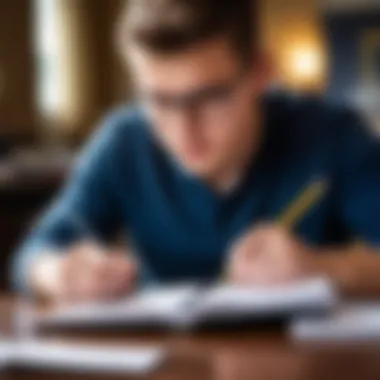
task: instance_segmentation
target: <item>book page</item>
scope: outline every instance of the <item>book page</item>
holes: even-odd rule
[[[194,304],[199,290],[197,286],[191,285],[178,285],[148,289],[118,301],[112,302],[105,302],[84,304],[61,308],[39,318],[38,325],[47,325],[51,324],[56,325],[93,325],[119,323],[129,323],[170,322]]]
[[[278,315],[313,310],[317,311],[332,308],[336,303],[336,295],[335,290],[332,284],[327,278],[310,278],[283,284],[267,286],[255,286],[245,287],[229,285],[223,285],[211,289],[203,296],[199,310],[199,315],[211,315],[215,314],[236,315],[240,314],[243,316],[247,314],[256,315]]]

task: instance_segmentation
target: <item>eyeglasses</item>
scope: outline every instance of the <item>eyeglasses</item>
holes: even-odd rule
[[[164,114],[167,114],[175,112],[184,112],[207,117],[212,115],[213,116],[226,110],[237,89],[244,79],[246,71],[240,72],[237,77],[227,82],[211,85],[184,95],[170,95],[161,93],[149,94],[141,94],[140,97],[141,101],[148,107]]]

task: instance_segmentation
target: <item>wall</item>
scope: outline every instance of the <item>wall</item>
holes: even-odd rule
[[[32,1],[14,0],[0,0],[0,76],[2,77],[0,89],[0,135],[33,135],[35,128],[34,84],[33,77],[34,73],[32,53],[31,14],[31,8]]]
[[[352,92],[360,82],[361,78],[361,49],[363,32],[373,28],[380,30],[380,11],[376,12],[366,13],[331,14],[325,16],[325,25],[327,30],[328,42],[328,48],[331,62],[330,83],[328,90],[328,96],[339,101],[349,98]]]
[[[60,67],[60,81],[58,85],[61,96],[61,100],[57,113],[57,117],[61,125],[63,133],[67,136],[77,138],[87,134],[94,124],[108,108],[123,99],[127,81],[125,80],[114,46],[114,29],[121,4],[120,0],[104,1],[82,0],[58,0],[59,40],[59,53],[60,59],[63,63]]]

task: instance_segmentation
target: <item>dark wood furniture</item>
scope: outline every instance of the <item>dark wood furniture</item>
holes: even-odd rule
[[[10,266],[11,256],[25,235],[32,226],[34,221],[55,194],[61,185],[66,174],[61,172],[45,174],[43,173],[27,173],[10,170],[9,177],[1,177],[0,180],[0,278],[0,291],[9,290],[10,286],[9,270]]]

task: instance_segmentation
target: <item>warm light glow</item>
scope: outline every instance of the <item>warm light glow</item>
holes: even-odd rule
[[[322,73],[323,69],[323,65],[322,58],[318,50],[308,47],[294,49],[291,53],[290,58],[290,68],[292,77],[298,81],[302,82],[306,82],[318,80]]]
[[[37,0],[35,3],[35,44],[37,63],[36,61],[37,73],[37,99],[39,108],[44,117],[55,117],[61,102],[61,98],[59,84],[59,78],[60,74],[58,70],[59,65],[58,44],[59,40],[57,22],[57,0]]]

